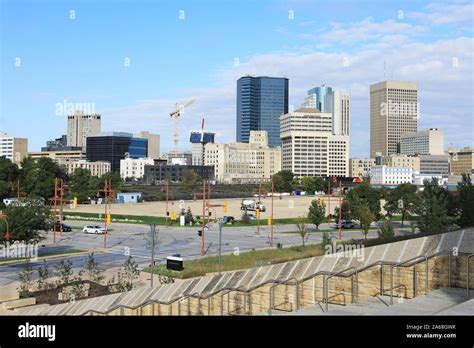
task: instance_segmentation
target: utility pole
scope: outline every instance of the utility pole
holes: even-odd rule
[[[222,238],[222,233],[223,219],[221,216],[218,220],[219,230],[219,248],[218,267],[218,274],[221,275],[221,268],[222,262],[221,258]]]
[[[327,198],[328,204],[328,224],[330,224],[331,217],[330,202],[330,181],[328,176],[328,191],[327,195],[328,199]]]
[[[272,196],[271,213],[271,224],[270,228],[271,228],[270,246],[273,246],[273,234],[274,232],[273,227],[274,209],[274,186],[273,177],[271,178],[272,184]]]
[[[156,224],[152,223],[151,225],[150,223],[150,229],[148,237],[146,240],[146,246],[151,249],[151,260],[150,264],[151,274],[151,279],[150,286],[153,287],[154,285],[154,272],[155,260],[154,262],[155,256],[155,249],[159,241],[159,229],[157,232],[156,228]]]
[[[340,197],[339,204],[340,202],[339,209],[339,239],[342,240],[342,183],[340,179],[339,182]]]
[[[201,243],[201,255],[204,256],[205,252],[205,227],[205,218],[206,198],[206,181],[207,180],[203,179],[203,194],[202,192],[203,197],[202,216],[202,224]]]
[[[104,249],[106,249],[107,224],[110,211],[110,209],[108,206],[109,202],[109,198],[110,196],[114,196],[114,190],[112,190],[112,188],[111,179],[105,179],[104,188],[105,189],[99,190],[97,191],[97,195],[99,198],[100,192],[104,193],[104,214],[105,212],[104,219]]]

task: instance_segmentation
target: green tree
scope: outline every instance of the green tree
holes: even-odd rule
[[[38,290],[48,289],[49,285],[48,280],[50,276],[50,271],[47,263],[46,260],[43,260],[43,265],[37,269],[38,276],[37,285]]]
[[[194,221],[194,217],[190,208],[189,206],[185,214],[185,222],[186,224],[193,223]]]
[[[382,238],[392,237],[395,235],[394,231],[394,227],[392,221],[389,219],[385,219],[382,225],[377,232],[379,237]]]
[[[88,254],[88,258],[85,267],[89,280],[95,282],[100,283],[104,278],[103,271],[99,266],[97,261],[96,260],[93,252],[92,252]]]
[[[272,179],[274,187],[274,191],[277,192],[283,192],[288,191],[287,188],[287,186],[283,177],[277,173],[272,176]],[[267,191],[270,192],[272,191],[272,185],[270,180],[265,186]]]
[[[84,168],[77,168],[71,176],[70,180],[70,184],[72,193],[76,196],[79,202],[83,202],[87,200],[91,197],[95,196],[98,188],[95,184],[98,183],[92,179],[92,176],[89,170]]]
[[[324,221],[325,217],[326,207],[324,203],[323,202],[320,206],[316,200],[313,200],[310,205],[308,214],[308,218],[319,230],[319,225]]]
[[[302,243],[303,247],[305,246],[305,242],[306,242],[309,236],[308,231],[306,228],[306,217],[304,216],[300,216],[300,217],[296,219],[296,225],[298,230],[298,234],[300,235],[302,239]]]
[[[447,212],[448,195],[446,190],[438,185],[438,180],[434,177],[432,181],[425,180],[423,190],[419,195],[419,203],[416,208],[415,211],[418,216],[417,223],[418,227],[421,232],[443,232],[448,223]]]
[[[345,220],[351,220],[351,215],[350,204],[348,200],[346,199],[345,198],[342,202],[342,219]],[[339,207],[335,207],[335,215],[336,219],[339,219]]]
[[[20,297],[26,296],[29,292],[33,284],[33,271],[31,263],[29,259],[27,259],[25,263],[25,267],[18,273],[18,277],[20,281],[20,285],[18,289]]]
[[[54,195],[54,178],[67,179],[64,169],[51,159],[47,157],[43,157],[36,160],[28,156],[21,161],[20,179],[20,183],[23,191],[32,197],[41,197],[47,200]]]
[[[272,176],[274,185],[275,186],[275,190],[279,192],[288,192],[292,191],[293,187],[293,183],[294,175],[291,171],[287,171],[285,170],[277,173]],[[270,192],[271,190],[271,185],[270,187]]]
[[[321,192],[321,191],[325,191],[325,182],[323,178],[319,177],[314,177],[313,180],[313,185],[314,191]]]
[[[191,170],[185,170],[183,173],[182,185],[185,187],[187,191],[193,191],[196,185],[201,178],[200,177],[195,171]]]
[[[4,181],[8,183],[12,183],[16,181],[19,177],[19,169],[17,165],[9,160],[9,159],[4,158],[0,158],[0,181]]]
[[[364,202],[358,207],[358,211],[357,213],[360,222],[361,228],[364,234],[364,238],[367,239],[367,235],[369,231],[371,224],[375,219],[375,214],[373,214],[369,207],[369,205],[365,202]]]
[[[354,219],[360,220],[359,211],[360,213],[360,208],[363,204],[367,205],[371,212],[377,220],[381,218],[380,211],[380,194],[379,190],[374,188],[367,182],[363,181],[362,183],[358,184],[353,188],[349,192],[347,196],[350,206],[351,211]]]
[[[466,174],[462,174],[462,181],[458,183],[458,194],[459,219],[459,223],[461,227],[470,227],[474,226],[474,188],[472,184],[470,175]]]
[[[10,233],[11,233],[9,241],[12,243],[16,241],[22,241],[27,243],[40,241],[39,231],[46,228],[47,221],[50,216],[50,211],[43,205],[41,201],[32,199],[23,199],[19,201],[14,202],[4,209],[3,213],[6,215],[9,225]],[[4,236],[6,229],[6,225],[2,220],[0,223],[0,236]],[[6,241],[4,238],[3,240],[4,244]]]
[[[118,282],[117,286],[119,291],[129,291],[133,289],[133,281],[139,276],[140,272],[138,268],[138,264],[133,260],[131,256],[129,256],[123,265],[123,269],[119,272],[118,277]]]
[[[100,188],[103,188],[105,184],[105,180],[111,180],[112,189],[115,191],[115,194],[120,193],[123,189],[123,180],[118,172],[110,172],[103,174],[100,178],[98,183]]]
[[[405,183],[400,185],[386,194],[386,203],[384,207],[389,217],[392,217],[395,212],[401,214],[401,222],[403,227],[405,218],[408,214],[412,214],[415,210],[417,203],[416,186],[409,183]]]
[[[301,183],[303,187],[304,190],[309,194],[314,194],[315,190],[314,183],[314,178],[312,177],[306,176],[301,179]]]

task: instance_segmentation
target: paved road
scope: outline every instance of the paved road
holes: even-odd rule
[[[81,231],[64,232],[61,241],[57,235],[58,242],[54,245],[52,232],[44,233],[45,239],[41,244],[39,255],[68,249],[95,250],[100,267],[107,269],[121,266],[129,254],[141,265],[149,264],[150,252],[146,247],[146,237],[149,230],[148,225],[128,224],[111,224],[111,230],[107,237],[107,248],[104,253],[104,235],[98,235],[86,234]],[[201,257],[201,238],[197,234],[198,228],[191,228],[169,227],[159,226],[160,239],[155,258],[157,263],[164,261],[166,257],[173,253],[179,253],[186,259]],[[266,226],[261,227],[260,234],[256,234],[258,228],[253,227],[240,227],[224,228],[222,234],[222,254],[270,247],[270,228]],[[301,245],[301,236],[292,232],[296,231],[295,225],[276,225],[274,229],[274,235],[273,244],[280,243],[284,246]],[[24,261],[19,263],[0,266],[0,285],[8,284],[18,279],[18,273],[24,266]],[[213,225],[205,234],[205,245],[206,255],[218,255],[218,225]],[[70,254],[59,257],[50,258],[47,261],[51,269],[62,260],[70,260],[73,264],[73,269],[76,271],[84,266],[87,256]],[[343,239],[363,238],[363,234],[359,231],[348,231],[343,232]],[[323,233],[310,233],[307,242],[313,244],[320,243]],[[33,269],[36,269],[42,265],[43,261],[32,262]],[[82,226],[84,222],[67,221],[73,226]],[[370,231],[368,237],[371,238],[377,236],[376,231]],[[332,237],[337,238],[338,233],[335,229]],[[328,228],[327,224],[320,227]]]

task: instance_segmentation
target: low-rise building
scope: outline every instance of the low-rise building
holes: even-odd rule
[[[456,148],[452,148],[448,149],[447,153],[450,159],[450,171],[451,175],[455,175],[456,176],[464,174],[474,174],[474,162],[473,149],[469,147],[465,147],[459,150]]]
[[[420,159],[420,174],[434,175],[449,176],[449,159],[447,155],[419,155]]]
[[[128,178],[131,179],[140,179],[144,177],[145,171],[145,165],[153,165],[155,161],[151,158],[141,158],[135,159],[131,158],[128,158],[120,160],[120,175],[124,180]]]
[[[68,174],[71,175],[74,173],[76,169],[81,168],[89,170],[92,176],[101,176],[111,171],[111,166],[110,162],[102,161],[97,161],[93,162],[85,160],[78,160],[58,159],[57,161],[58,165],[63,166]]]
[[[281,170],[281,147],[270,148],[268,145],[268,136],[266,131],[250,131],[249,143],[240,143],[238,142],[226,144],[207,143],[205,147],[204,164],[215,168],[215,172],[216,180],[223,183],[257,183],[260,179],[267,180],[274,174]]]
[[[350,160],[349,173],[349,177],[364,177],[368,176],[369,170],[369,168],[375,165],[375,159],[369,158],[352,158]]]
[[[79,160],[86,159],[86,154],[81,148],[78,150],[70,150],[52,151],[32,152],[28,152],[27,155],[35,159],[44,157],[48,157],[52,159],[57,161],[62,160]]]
[[[429,129],[420,131],[401,134],[400,139],[400,153],[407,155],[444,155],[444,133],[436,128],[431,128]]]
[[[144,179],[146,183],[151,184],[161,184],[165,180],[172,182],[182,182],[184,175],[186,171],[192,171],[198,174],[202,178],[206,180],[214,180],[214,166],[204,166],[182,165],[171,165],[155,164],[153,165],[145,165],[145,170]]]
[[[376,165],[371,167],[369,171],[370,181],[371,185],[399,185],[405,183],[413,183],[413,169],[410,167],[390,166],[382,165]]]
[[[420,170],[420,157],[418,156],[412,156],[397,154],[393,154],[388,156],[383,156],[381,159],[381,165],[385,165],[391,167],[411,167],[414,171],[419,172]]]

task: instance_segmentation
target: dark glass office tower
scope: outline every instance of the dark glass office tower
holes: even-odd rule
[[[237,114],[236,137],[238,142],[242,142],[249,143],[250,130],[264,130],[268,131],[269,147],[281,146],[280,133],[280,123],[279,118],[282,113],[288,113],[288,94],[289,82],[288,78],[266,77],[267,76],[260,77],[245,76],[240,78],[237,82]]]
[[[96,136],[87,137],[86,158],[90,161],[107,161],[111,163],[111,171],[120,171],[120,160],[127,157],[134,158],[138,158],[147,157],[147,150],[148,140],[140,138],[133,138],[132,134],[123,132],[113,132],[109,133],[102,133]]]

